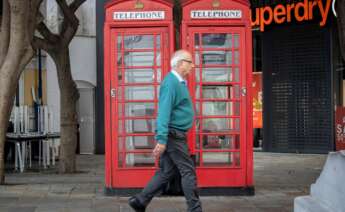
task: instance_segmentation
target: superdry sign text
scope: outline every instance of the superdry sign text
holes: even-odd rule
[[[326,23],[328,15],[330,10],[331,0],[325,0],[324,2],[321,0],[303,0],[305,1],[285,5],[279,4],[273,7],[269,6],[264,7],[260,8],[256,8],[254,14],[251,14],[252,26],[259,26],[260,31],[264,31],[266,25],[270,25],[273,21],[277,24],[281,24],[287,22],[291,22],[293,17],[294,17],[297,22],[313,20],[315,18],[314,14],[320,13],[321,17],[320,26],[324,26]]]

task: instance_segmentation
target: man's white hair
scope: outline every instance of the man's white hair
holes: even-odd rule
[[[188,52],[185,50],[179,50],[175,52],[172,57],[170,61],[170,64],[172,68],[176,68],[179,62],[187,58],[186,57],[186,56]]]

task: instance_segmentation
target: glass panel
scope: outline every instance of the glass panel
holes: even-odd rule
[[[202,128],[203,132],[220,132],[237,131],[240,129],[239,120],[238,118],[212,118],[208,119],[203,119],[202,122]]]
[[[125,123],[126,133],[151,133],[155,132],[155,120],[153,119],[139,119],[135,120],[126,120]]]
[[[153,116],[154,114],[154,103],[127,103],[125,107],[126,113],[125,113],[127,117],[132,117],[149,116]]]
[[[118,52],[121,48],[122,46],[122,37],[120,34],[117,38],[117,46]]]
[[[122,104],[117,104],[118,107],[117,108],[118,116],[121,117],[123,116],[123,113],[122,108],[123,108]]]
[[[125,76],[125,83],[150,83],[154,82],[154,70],[152,69],[126,69]],[[159,80],[160,82],[160,77],[161,73],[159,68],[157,71],[157,77]]]
[[[231,79],[231,74],[232,68],[226,67],[222,68],[204,68],[202,74],[203,74],[202,79],[203,82],[229,82]],[[199,79],[197,76],[197,81],[199,81]]]
[[[202,64],[209,65],[231,65],[232,63],[232,52],[230,51],[203,51],[202,54]]]
[[[234,85],[230,87],[230,94],[231,94],[230,98],[233,99],[233,98],[238,99],[240,98],[240,86],[238,85]]]
[[[161,69],[157,69],[156,83],[157,82],[161,82],[162,80],[162,76]]]
[[[233,77],[233,82],[240,82],[240,79],[239,68],[237,67],[234,68]]]
[[[211,152],[204,152],[203,155],[203,160],[204,166],[215,166],[219,165],[226,166],[231,166],[231,160],[230,153],[228,152],[215,153]]]
[[[231,86],[229,85],[222,85],[220,86],[202,86],[202,98],[207,99],[228,99],[230,95],[229,94],[229,88],[231,88]],[[200,97],[200,87],[198,84],[196,87],[196,98],[199,99]]]
[[[234,46],[235,48],[239,48],[239,34],[234,34]]]
[[[200,104],[201,103],[197,102],[195,104],[195,112],[198,117],[200,114],[201,109],[200,108]]]
[[[195,76],[196,82],[200,82],[200,68],[195,68]]]
[[[200,53],[199,52],[195,52],[195,57],[194,61],[195,65],[198,65],[196,66],[200,65]]]
[[[216,152],[218,153],[212,152],[204,152],[203,155],[203,162],[204,166],[240,166],[240,161],[239,152]]]
[[[149,153],[130,153],[126,154],[126,166],[129,167],[141,167],[154,166],[155,159],[151,152]]]
[[[118,137],[118,167],[123,167],[123,162],[124,156],[123,151],[124,153],[123,142],[123,137]]]
[[[200,139],[200,134],[196,134],[195,137],[195,149],[200,149],[200,141],[199,143]]]
[[[205,102],[204,101],[202,110],[202,115],[206,116],[219,115],[225,116],[228,115],[240,115],[240,109],[239,111],[240,105],[240,103],[238,102]]]
[[[201,128],[201,126],[200,126],[202,123],[201,119],[197,118],[196,120],[195,118],[195,129],[196,133],[199,133]]]
[[[151,149],[154,147],[154,136],[127,136],[126,139],[126,150],[128,151],[132,150]]]
[[[124,124],[123,126],[124,122],[123,120],[118,120],[118,133],[121,135],[125,134],[124,133]]]
[[[154,98],[154,86],[132,86],[130,87],[125,87],[125,94],[126,100],[153,100]]]
[[[194,37],[194,44],[196,49],[198,49],[200,44],[200,34],[195,34]]]
[[[124,61],[125,66],[155,66],[153,65],[159,66],[161,65],[160,58],[160,52],[157,52],[156,55],[156,64],[154,64],[154,52],[125,52]],[[121,64],[121,57],[119,54],[118,59],[118,64]]]
[[[128,35],[124,37],[124,43],[125,49],[153,49],[153,42],[154,36],[152,35]]]
[[[122,54],[121,49],[118,49],[117,56],[117,64],[119,67],[118,68],[118,72],[121,72],[121,67],[123,64],[122,58]]]
[[[239,51],[237,50],[235,51],[234,52],[234,60],[236,65],[240,64],[239,63],[240,58],[239,57]]]
[[[232,36],[231,34],[219,33],[205,33],[207,34],[202,34],[202,42],[203,48],[211,47],[216,48],[214,47],[225,48],[231,48],[232,46]]]
[[[235,136],[229,135],[203,135],[202,138],[202,144],[204,149],[229,149],[239,149],[239,135],[233,135]]]
[[[156,48],[159,49],[160,49],[161,46],[161,42],[160,35],[156,35]]]

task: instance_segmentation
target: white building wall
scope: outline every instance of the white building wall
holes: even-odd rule
[[[96,86],[96,27],[95,23],[96,19],[95,15],[96,5],[96,0],[87,0],[77,11],[76,13],[80,21],[80,25],[77,34],[72,41],[70,45],[70,53],[72,76],[75,81],[81,81]],[[53,127],[52,125],[53,131],[60,131],[60,95],[55,64],[49,55],[47,58],[47,101],[53,112],[54,116]],[[54,31],[58,29],[57,21],[60,21],[62,16],[59,13],[59,9],[54,0],[47,0],[46,4],[47,12],[47,24],[52,31]],[[83,83],[77,83],[77,85],[83,85]]]

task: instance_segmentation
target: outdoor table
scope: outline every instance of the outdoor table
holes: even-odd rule
[[[52,141],[52,145],[55,141],[55,139],[60,138],[60,133],[55,132],[51,133],[29,132],[31,133],[6,133],[6,142],[11,142],[15,144],[15,169],[23,172],[25,168],[27,153],[29,156],[29,166],[31,167],[32,163],[31,158],[31,142],[39,142],[39,166],[42,158],[44,169],[50,164],[50,155],[49,144],[48,142]],[[55,165],[55,151],[52,151],[52,164]],[[43,146],[46,146],[45,150]]]

